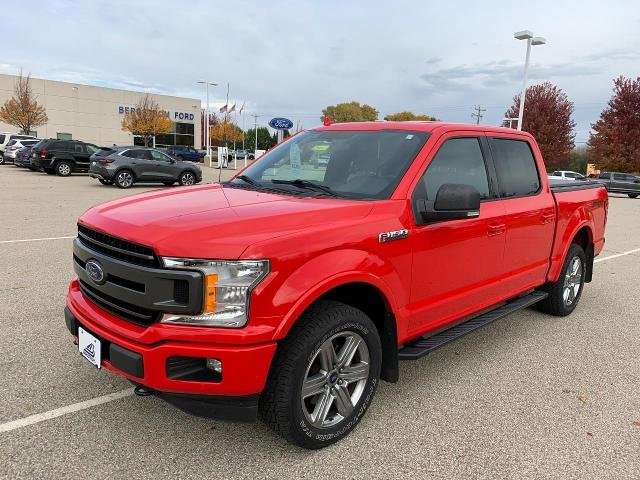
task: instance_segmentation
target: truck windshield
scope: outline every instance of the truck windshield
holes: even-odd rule
[[[359,199],[381,199],[389,197],[412,162],[427,140],[429,133],[403,130],[381,130],[377,131],[307,131],[297,135],[266,154],[244,171],[242,175],[230,182],[232,186],[285,190],[290,193],[341,197]]]

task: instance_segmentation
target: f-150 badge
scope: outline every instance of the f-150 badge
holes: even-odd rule
[[[407,238],[408,236],[408,230],[403,229],[401,230],[392,231],[380,233],[379,232],[378,239],[380,243],[385,243],[391,241]]]

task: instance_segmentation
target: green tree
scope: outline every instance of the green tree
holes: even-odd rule
[[[403,111],[396,113],[390,114],[385,116],[383,120],[392,121],[437,121],[437,118],[429,115],[423,114],[415,114],[409,111]]]
[[[322,110],[322,114],[321,121],[327,116],[331,121],[341,123],[367,121],[374,121],[378,119],[378,112],[374,107],[354,101],[347,103],[342,103],[332,106],[328,106]]]
[[[259,127],[257,130],[257,148],[260,150],[267,150],[275,145],[277,141],[277,137],[276,137],[270,133],[268,127]],[[245,134],[245,147],[249,150],[253,150],[255,146],[255,129],[249,129]]]

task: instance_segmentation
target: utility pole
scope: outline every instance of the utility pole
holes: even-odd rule
[[[254,156],[257,149],[257,118],[260,116],[256,114],[253,114],[250,116],[254,117],[254,141],[255,139]]]
[[[473,107],[476,112],[471,114],[472,117],[476,118],[476,124],[480,125],[480,122],[484,115],[481,113],[486,111],[486,109],[482,108],[481,105],[475,105],[477,106]]]

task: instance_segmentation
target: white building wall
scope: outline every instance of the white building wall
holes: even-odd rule
[[[73,138],[98,145],[133,144],[133,136],[121,129],[121,122],[123,114],[118,111],[120,107],[134,107],[145,93],[48,80],[31,78],[31,85],[38,102],[45,107],[49,120],[47,124],[35,129],[39,138],[56,138],[58,133],[71,133]],[[194,124],[194,148],[201,148],[200,124],[201,120],[200,99],[184,98],[164,95],[150,94],[163,110],[168,111],[172,121]],[[17,76],[0,74],[0,105],[13,96]],[[17,132],[17,128],[0,122],[0,132]],[[193,120],[175,118],[175,112],[193,115]]]

